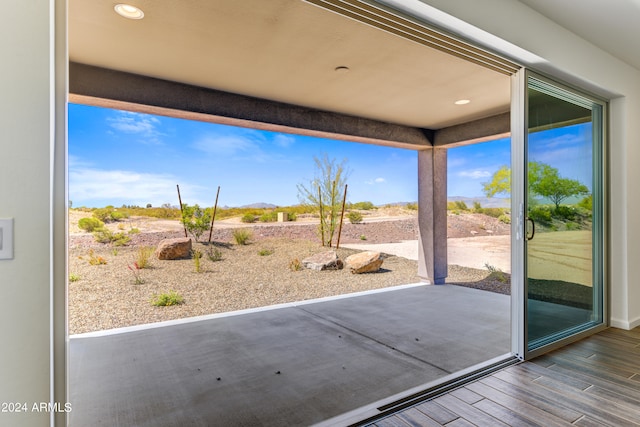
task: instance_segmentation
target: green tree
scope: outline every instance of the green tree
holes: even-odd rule
[[[325,154],[320,158],[314,156],[314,161],[316,168],[316,175],[307,185],[301,184],[297,185],[298,193],[298,197],[301,204],[308,206],[312,206],[320,212],[320,221],[319,232],[322,245],[331,247],[334,235],[336,230],[341,207],[341,197],[349,172],[346,165],[348,159],[344,158],[339,164],[335,159],[331,159]]]
[[[487,198],[488,197],[492,197],[498,194],[510,194],[511,182],[511,171],[509,167],[505,165],[503,165],[494,173],[490,182],[483,183],[483,190]]]
[[[557,168],[554,168],[547,164],[539,162],[529,162],[528,167],[528,183],[530,191],[533,195],[547,198],[552,201],[557,209],[564,200],[570,197],[575,196],[585,195],[589,193],[589,189],[583,184],[580,181],[561,177]],[[497,194],[510,194],[511,178],[511,170],[506,166],[502,166],[493,175],[491,181],[483,184],[483,189],[486,196],[491,197]]]
[[[191,206],[183,203],[182,214],[182,219],[181,221],[189,233],[194,237],[197,242],[202,234],[209,229],[211,221],[211,214],[205,209],[201,209],[198,204]]]

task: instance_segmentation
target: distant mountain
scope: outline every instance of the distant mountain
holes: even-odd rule
[[[463,201],[469,208],[473,207],[474,202],[479,202],[483,208],[510,208],[510,198],[492,197],[493,198],[481,197],[473,197],[451,196],[453,197],[448,197],[448,201]]]
[[[260,203],[256,203],[240,206],[240,208],[244,208],[263,209],[271,209],[279,207],[276,205],[271,204],[267,203],[259,202]]]

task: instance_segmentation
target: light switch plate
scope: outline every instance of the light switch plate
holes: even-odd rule
[[[14,255],[13,222],[13,218],[8,219],[0,219],[0,260],[7,259],[13,259]]]

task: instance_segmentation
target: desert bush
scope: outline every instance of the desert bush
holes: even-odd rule
[[[473,209],[476,211],[480,210],[481,209],[482,209],[481,203],[477,201],[474,201],[473,204]]]
[[[181,295],[174,291],[167,292],[155,295],[150,302],[155,306],[168,306],[179,305],[184,303],[184,299]]]
[[[132,228],[128,231],[128,234],[132,235],[135,234],[139,234],[140,232],[140,230],[138,228],[134,227]]]
[[[107,261],[101,256],[96,255],[93,249],[90,249],[88,253],[88,263],[91,265],[106,265]]]
[[[351,209],[364,210],[372,210],[376,209],[375,205],[372,202],[368,201],[364,201],[362,202],[358,202],[350,204],[349,208]]]
[[[274,250],[270,249],[261,249],[258,251],[258,255],[262,256],[266,256],[270,255],[274,253]]]
[[[197,249],[193,249],[192,252],[192,256],[194,261],[194,265],[196,273],[200,273],[201,271],[201,259],[203,254],[201,250]]]
[[[222,251],[221,251],[217,248],[213,246],[209,246],[206,251],[208,259],[213,262],[221,261],[223,258]]]
[[[273,211],[274,212],[267,212],[262,214],[258,219],[261,222],[276,222],[277,220],[277,212]]]
[[[109,229],[105,228],[97,229],[93,234],[95,240],[100,243],[111,243],[117,246],[123,246],[130,242],[130,238],[124,232],[112,233]]]
[[[511,219],[510,215],[506,214],[503,214],[498,217],[498,220],[506,224],[510,224],[511,223]]]
[[[294,259],[290,261],[289,265],[289,269],[292,271],[298,271],[302,270],[302,264],[298,258],[294,258]]]
[[[566,230],[571,231],[575,230],[579,230],[581,228],[579,223],[573,222],[568,222],[564,225],[566,226]]]
[[[359,236],[360,240],[364,240],[363,241],[367,240],[366,234],[365,236],[364,234]]]
[[[232,233],[235,242],[239,245],[247,245],[252,236],[252,234],[250,230],[246,229],[235,229]]]
[[[552,219],[552,215],[549,206],[543,205],[533,207],[529,212],[527,216],[537,222],[546,223],[550,223]]]
[[[507,212],[509,211],[503,208],[479,208],[474,210],[475,213],[483,214],[494,218],[498,218]]]
[[[81,218],[78,223],[79,228],[88,232],[92,232],[97,229],[103,228],[105,223],[97,218],[93,217],[87,217],[85,218]]]
[[[134,262],[133,268],[131,265],[127,265],[127,268],[132,272],[134,279],[134,283],[135,285],[139,285],[144,283],[144,280],[142,279],[141,272],[142,267],[139,266],[137,262]]]
[[[447,202],[447,210],[454,211],[454,213],[460,213],[460,211],[467,211],[469,210],[465,202],[463,201],[449,201],[451,202]]]
[[[508,279],[504,272],[500,269],[488,263],[485,263],[485,267],[487,268],[490,273],[490,277],[494,278],[500,282],[502,283],[506,283]]]
[[[358,224],[362,222],[363,220],[363,215],[356,211],[350,211],[347,216],[351,224]]]
[[[417,202],[411,202],[413,203],[408,203],[406,204],[406,208],[409,210],[418,210],[418,206],[419,207]]]
[[[140,269],[149,268],[150,266],[150,259],[153,254],[155,249],[149,246],[143,246],[138,248],[136,255],[136,262]]]
[[[69,282],[76,282],[80,280],[80,276],[78,274],[74,273],[70,273],[69,276]]]
[[[182,224],[184,225],[186,229],[194,238],[197,243],[201,235],[207,230],[209,230],[212,218],[209,210],[200,208],[198,204],[191,206],[183,204]]]
[[[250,213],[246,213],[241,217],[241,221],[244,223],[252,223],[256,221],[256,216]]]

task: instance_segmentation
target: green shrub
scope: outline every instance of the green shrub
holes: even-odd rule
[[[455,201],[455,206],[462,211],[467,211],[468,209],[468,207],[464,201]]]
[[[544,205],[536,206],[529,210],[528,217],[537,222],[546,223],[550,223],[552,219],[551,211],[549,207]]]
[[[351,224],[358,224],[362,222],[363,220],[363,215],[356,211],[350,211],[347,216]]]
[[[114,233],[106,228],[96,229],[93,233],[94,237],[97,242],[102,243],[111,243],[117,246],[123,246],[130,242],[130,237],[123,232]]]
[[[477,213],[478,213],[486,215],[494,218],[498,218],[502,215],[508,210],[506,210],[502,208],[479,208],[473,210]]]
[[[207,230],[209,230],[211,223],[211,217],[210,210],[200,208],[198,204],[189,207],[187,204],[183,204],[182,224],[183,224],[188,232],[192,234],[196,242],[198,242],[200,236]]]
[[[217,248],[213,246],[209,246],[207,249],[207,257],[210,261],[214,262],[221,261],[223,258],[222,251],[221,251]]]
[[[109,216],[112,221],[119,221],[123,219],[127,218],[130,216],[125,212],[124,212],[113,210],[115,211],[110,212]]]
[[[179,305],[184,303],[184,298],[175,291],[169,291],[169,292],[158,294],[152,298],[151,303],[155,306],[168,306]]]
[[[196,273],[200,273],[201,271],[201,259],[203,254],[201,253],[203,252],[198,249],[193,249],[192,252],[193,259],[194,261],[194,265]]]
[[[155,250],[153,247],[147,246],[143,246],[138,248],[137,252],[136,261],[137,266],[141,269],[148,268],[150,267],[150,261],[151,257]]]
[[[128,234],[132,235],[135,234],[139,234],[140,232],[140,230],[139,229],[134,227],[135,228],[131,228],[128,232]]]
[[[473,209],[477,211],[481,209],[482,209],[481,203],[477,201],[474,201],[473,204]]]
[[[87,217],[85,218],[81,218],[78,223],[79,228],[88,232],[92,232],[97,229],[103,228],[105,224],[97,218],[93,217]]]
[[[367,239],[366,235],[361,235],[359,236],[360,240],[364,240],[363,241],[367,240]]]
[[[252,236],[252,234],[250,230],[246,229],[235,229],[232,233],[233,237],[235,241],[238,245],[247,245]]]
[[[405,207],[409,210],[418,210],[418,203],[416,202],[412,202],[414,203],[407,203]]]
[[[375,205],[372,202],[368,201],[362,201],[364,202],[359,202],[351,204],[350,205],[350,209],[365,210],[372,210],[376,209]]]
[[[594,196],[590,195],[581,200],[578,204],[578,206],[590,212],[593,210],[593,197]]]
[[[266,256],[270,255],[274,253],[274,250],[270,249],[262,249],[258,251],[258,255],[262,256]]]
[[[570,231],[574,230],[578,230],[581,228],[579,223],[573,222],[567,222],[565,226],[566,226],[566,230]]]
[[[502,283],[506,283],[507,281],[507,277],[504,272],[500,269],[488,263],[485,263],[485,267],[487,268],[490,273],[490,277],[495,279]]]
[[[80,280],[80,276],[78,274],[74,273],[70,273],[69,276],[69,282],[76,282]]]
[[[502,215],[498,217],[498,220],[506,224],[510,224],[511,223],[511,219],[510,215],[506,214],[502,214]]]
[[[93,216],[103,222],[109,222],[111,219],[111,209],[105,208],[101,208],[99,209],[95,209],[93,212]]]
[[[250,213],[246,213],[241,217],[241,221],[244,223],[252,223],[256,221],[256,216]]]
[[[575,208],[569,206],[561,205],[554,209],[553,216],[561,220],[566,221],[573,221],[576,217],[577,213]]]
[[[260,216],[258,219],[260,222],[276,222],[277,220],[277,212],[274,211],[274,212],[265,213],[261,215]]]

